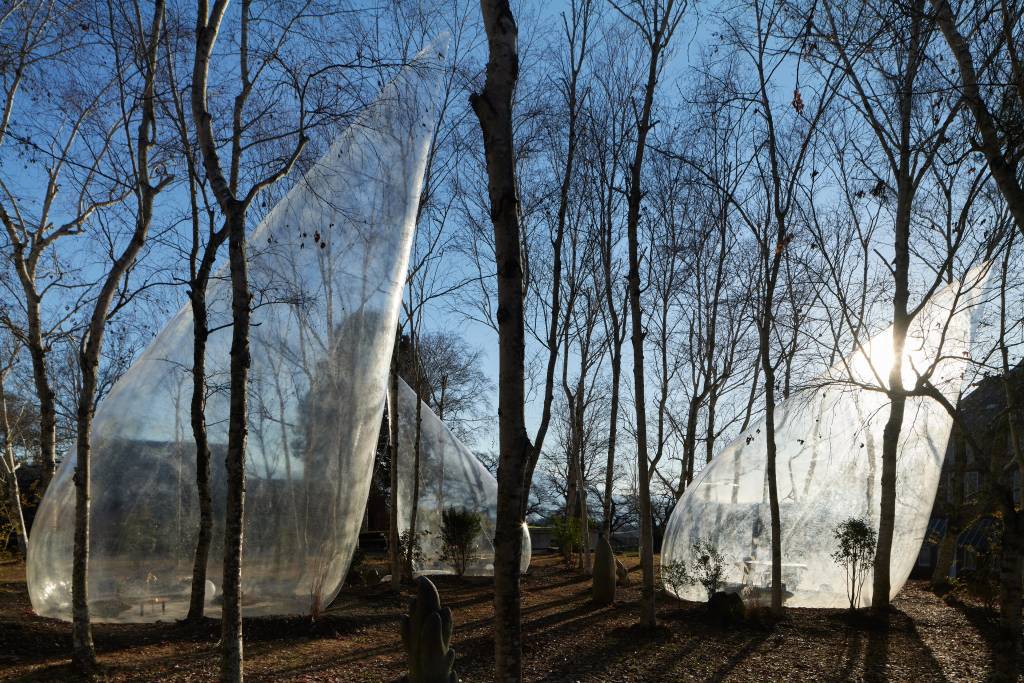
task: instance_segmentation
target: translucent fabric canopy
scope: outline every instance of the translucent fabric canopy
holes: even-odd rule
[[[436,118],[435,103],[443,50],[435,46],[422,52],[343,133],[248,237],[250,281],[255,300],[252,317],[242,590],[245,615],[309,613],[314,602],[327,605],[341,586],[356,545],[369,489],[402,288],[405,279],[426,158]],[[88,594],[92,617],[99,622],[138,622],[178,619],[187,613],[199,509],[195,480],[196,452],[190,422],[193,315],[188,305],[175,315],[99,406],[93,425],[92,524]],[[45,495],[35,522],[26,570],[32,606],[39,615],[70,620],[76,462],[72,448]],[[222,568],[227,434],[231,291],[223,270],[209,287],[208,397],[206,413],[211,451],[214,529],[206,582],[207,614],[218,616]]]
[[[443,574],[456,573],[453,564],[444,557],[441,536],[443,511],[449,508],[466,509],[480,514],[482,526],[466,566],[466,576],[493,576],[493,541],[497,511],[497,482],[474,454],[460,441],[425,403],[419,402],[413,389],[399,378],[398,402],[397,503],[400,534],[411,529],[414,492],[418,490],[415,528],[422,553],[421,560],[414,562],[413,571],[418,574]],[[531,541],[525,522],[523,528],[523,552],[520,570],[525,573],[531,561]],[[419,481],[417,490],[416,477],[416,423],[418,402],[420,406],[419,453]]]
[[[782,569],[785,605],[801,607],[849,607],[845,570],[830,557],[838,546],[832,531],[840,522],[856,516],[879,528],[882,436],[889,413],[889,399],[879,388],[887,386],[892,359],[892,327],[827,370],[813,386],[776,405],[777,480],[781,523]],[[738,436],[704,468],[678,502],[667,525],[662,548],[662,568],[678,562],[692,567],[695,541],[708,538],[725,559],[724,591],[738,592],[751,603],[767,599],[771,586],[771,525],[766,470],[766,440],[763,420]],[[891,560],[891,598],[902,588],[916,560],[926,531],[952,424],[950,414],[933,398],[909,397],[898,447],[896,515]],[[934,294],[913,322],[904,349],[904,386],[913,387],[919,375],[931,375],[931,382],[954,407],[958,401],[970,347],[972,306],[980,288],[976,271],[965,280],[972,286],[952,285]],[[674,589],[666,583],[665,589],[686,600],[707,600],[701,584]],[[871,603],[872,585],[869,577],[860,598],[862,605]]]

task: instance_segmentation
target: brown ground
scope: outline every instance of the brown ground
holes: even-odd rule
[[[659,599],[660,628],[652,631],[637,628],[638,570],[633,568],[634,587],[620,590],[617,606],[597,609],[589,601],[589,583],[563,568],[555,556],[535,557],[531,574],[523,579],[523,618],[527,681],[651,681],[882,680],[945,681],[984,680],[994,673],[1008,674],[993,663],[993,624],[982,608],[938,599],[914,581],[900,595],[888,629],[851,619],[842,611],[792,609],[780,624],[757,622],[726,630],[709,621],[704,605]],[[249,681],[398,681],[405,670],[397,620],[408,599],[394,597],[383,588],[346,588],[323,618],[313,625],[308,618],[265,618],[246,621],[246,674]],[[195,627],[168,624],[95,626],[96,649],[107,680],[190,681],[214,679],[217,671],[217,621]],[[29,606],[21,563],[0,564],[0,680],[70,680],[70,625],[34,616]],[[465,682],[489,680],[493,662],[491,584],[445,578],[438,581],[443,601],[454,610],[457,669]],[[635,557],[625,559],[627,566],[637,565]]]

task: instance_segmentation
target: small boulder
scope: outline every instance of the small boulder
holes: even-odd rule
[[[602,534],[596,543],[592,581],[592,600],[599,605],[609,605],[614,602],[616,589],[616,560],[608,540]]]
[[[616,582],[619,587],[627,587],[631,584],[628,571],[621,561],[616,559]]]
[[[744,603],[739,594],[735,593],[729,593],[718,591],[713,594],[708,602],[708,608],[710,613],[715,620],[722,625],[725,626],[737,623],[743,620],[746,615],[746,611]]]

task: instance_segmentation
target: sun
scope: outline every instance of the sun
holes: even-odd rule
[[[868,384],[878,384],[887,386],[889,382],[889,374],[895,359],[892,341],[892,327],[877,335],[854,356],[851,369],[857,381]]]

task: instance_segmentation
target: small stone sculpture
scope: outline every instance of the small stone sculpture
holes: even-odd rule
[[[424,576],[416,578],[417,595],[410,603],[409,614],[402,616],[402,638],[407,654],[409,683],[458,683],[459,679],[454,670],[455,653],[450,644],[453,626],[451,608],[442,608],[438,591],[432,582]]]

